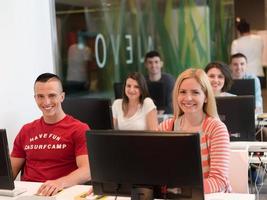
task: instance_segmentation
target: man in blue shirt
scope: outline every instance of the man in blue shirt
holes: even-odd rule
[[[245,55],[240,53],[236,53],[231,56],[231,62],[230,67],[231,65],[232,75],[233,79],[254,79],[255,81],[255,100],[256,102],[255,113],[258,114],[263,112],[263,102],[261,92],[261,87],[260,82],[257,76],[253,74],[250,74],[246,72],[247,64],[247,59]]]

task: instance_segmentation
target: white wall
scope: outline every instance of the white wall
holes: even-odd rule
[[[49,6],[50,0],[0,0],[0,85],[0,128],[7,128],[8,137],[10,149],[12,147],[14,138],[23,124],[27,123],[41,116],[41,114],[36,105],[33,96],[33,87],[34,81],[39,74],[45,72],[54,72],[52,49],[51,34],[50,13]]]

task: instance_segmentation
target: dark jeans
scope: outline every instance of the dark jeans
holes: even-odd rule
[[[263,176],[260,174],[259,173],[257,177],[258,170],[254,167],[251,167],[250,171],[251,170],[250,174],[251,172],[250,176],[251,174],[251,179],[252,183],[255,183],[256,181],[256,184],[260,184],[262,182]]]

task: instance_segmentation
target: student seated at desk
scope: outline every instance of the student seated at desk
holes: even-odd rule
[[[217,62],[212,62],[208,64],[205,68],[205,72],[206,72],[210,81],[215,96],[237,96],[233,94],[227,92],[231,87],[233,81],[231,76],[231,72],[229,66],[222,62],[216,61]]]
[[[232,55],[230,60],[231,64],[232,75],[233,79],[254,79],[255,83],[255,100],[256,104],[255,109],[255,113],[258,114],[263,112],[263,102],[261,92],[261,86],[258,77],[253,74],[246,73],[248,72],[246,71],[247,65],[247,59],[245,55],[241,53],[237,53],[233,55]]]
[[[158,125],[157,116],[157,112],[156,107],[152,99],[147,96],[149,96],[147,86],[145,79],[142,74],[136,72],[128,74],[125,80],[123,88],[122,99],[115,100],[112,106],[113,119],[114,123],[114,128],[121,130],[156,130]]]
[[[148,73],[145,77],[148,82],[159,82],[163,83],[165,95],[165,102],[166,106],[165,106],[164,110],[158,110],[159,115],[160,114],[171,114],[173,113],[171,96],[174,85],[175,80],[173,76],[170,74],[163,72],[162,71],[163,66],[163,62],[161,59],[161,55],[156,51],[151,51],[145,54],[145,61],[144,63]]]
[[[89,162],[88,160],[85,133],[89,128],[88,125],[77,120],[70,116],[65,114],[61,106],[65,96],[60,78],[54,74],[46,73],[40,75],[36,80],[34,86],[34,97],[37,104],[43,115],[41,118],[34,121],[23,126],[19,133],[16,137],[11,155],[11,160],[13,175],[15,179],[20,170],[24,171],[21,177],[21,181],[44,182],[36,193],[46,196],[54,195],[64,188],[87,182],[90,178]]]
[[[225,192],[229,192],[231,189],[228,176],[230,155],[230,148],[229,135],[226,126],[220,121],[217,113],[215,99],[208,77],[202,69],[195,69],[191,68],[180,74],[176,81],[173,92],[173,99],[174,117],[163,121],[159,126],[159,130],[166,131],[177,131],[200,132],[201,136],[202,169],[204,180],[204,193]]]

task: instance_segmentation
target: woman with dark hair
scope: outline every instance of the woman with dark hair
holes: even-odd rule
[[[137,72],[129,73],[124,82],[123,90],[122,99],[115,100],[112,106],[113,120],[115,129],[126,130],[157,130],[158,123],[157,118],[157,112],[156,107],[153,101],[149,96],[147,85],[145,79],[142,74]]]
[[[235,96],[234,94],[228,93],[227,92],[231,87],[233,82],[231,74],[230,67],[226,64],[222,62],[218,61],[217,61],[209,63],[205,68],[205,71],[208,76],[210,82],[215,96]]]

